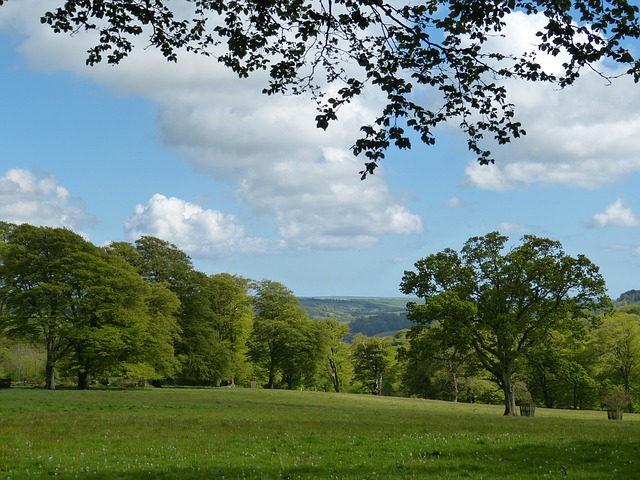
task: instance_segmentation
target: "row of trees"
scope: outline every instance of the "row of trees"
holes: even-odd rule
[[[168,382],[215,385],[256,382],[268,388],[320,388],[341,391],[351,384],[354,373],[351,348],[342,340],[350,333],[347,325],[331,319],[312,321],[292,292],[282,284],[269,280],[255,281],[228,274],[207,275],[194,269],[189,257],[174,245],[154,237],[143,236],[133,244],[118,241],[100,249],[67,229],[3,223],[0,230],[0,356],[4,373],[19,379],[32,379],[35,366],[43,362],[46,389],[56,389],[56,379],[75,377],[79,388],[88,388],[91,380],[126,379],[137,383]]]
[[[392,337],[372,338],[357,333],[347,345],[348,325],[331,319],[311,320],[293,293],[281,283],[268,280],[254,281],[228,274],[207,275],[194,269],[189,257],[174,245],[153,237],[143,237],[131,244],[118,241],[100,249],[69,230],[2,223],[0,251],[0,369],[18,379],[31,379],[38,365],[43,365],[46,388],[55,389],[57,378],[76,377],[79,388],[88,388],[90,381],[120,378],[136,383],[161,382],[214,385],[256,382],[268,388],[303,388],[440,398],[456,401],[505,402],[505,414],[514,414],[517,401],[532,401],[550,407],[590,408],[600,405],[604,394],[618,388],[633,410],[632,398],[640,393],[640,306],[628,305],[611,314],[611,304],[597,268],[587,258],[566,256],[558,242],[529,236],[518,245],[507,250],[507,237],[494,233],[470,239],[460,252],[449,249],[418,261],[414,272],[406,272],[400,288],[424,300],[408,304],[408,314],[415,326]]]

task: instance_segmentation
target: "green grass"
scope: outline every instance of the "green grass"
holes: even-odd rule
[[[578,412],[538,409],[536,417],[504,418],[500,407],[393,398],[302,392],[237,389],[183,389],[101,390],[90,391],[22,389],[0,390],[0,480],[56,476],[63,478],[126,479],[274,479],[278,478],[353,479],[469,478],[476,479],[578,478],[583,479],[636,478],[640,469],[640,418],[627,414],[622,422],[606,420],[606,412]]]

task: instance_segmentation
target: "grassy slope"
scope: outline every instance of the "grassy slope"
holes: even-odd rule
[[[56,475],[63,478],[131,479],[342,478],[357,479],[460,478],[513,479],[546,478],[636,478],[640,465],[637,454],[640,443],[640,418],[628,415],[623,422],[607,421],[605,412],[576,412],[539,409],[535,418],[504,418],[499,407],[455,404],[421,400],[303,392],[238,389],[168,389],[128,391],[54,391],[13,389],[0,391],[0,478],[20,479]]]

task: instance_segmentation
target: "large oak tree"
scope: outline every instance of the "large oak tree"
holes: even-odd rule
[[[308,94],[317,105],[316,125],[323,129],[338,118],[340,108],[371,89],[384,98],[380,112],[361,128],[362,137],[354,142],[353,152],[367,155],[363,177],[373,172],[389,145],[408,148],[414,135],[427,144],[434,144],[436,126],[448,121],[457,122],[466,135],[469,148],[483,165],[493,161],[485,137],[502,145],[525,133],[514,115],[514,106],[508,100],[504,79],[554,83],[561,87],[573,84],[583,70],[594,70],[609,80],[600,66],[603,61],[617,66],[616,75],[632,75],[636,83],[640,78],[640,65],[632,42],[640,38],[639,7],[629,0],[583,0],[561,1],[533,0],[420,0],[413,2],[395,2],[388,0],[100,0],[51,0],[49,12],[42,12],[42,21],[58,32],[76,34],[81,31],[93,31],[94,46],[88,50],[87,64],[93,65],[100,62],[120,63],[136,45],[156,47],[169,61],[177,61],[179,54],[189,51],[211,56],[244,78],[262,69],[270,76],[264,93]],[[505,33],[509,14],[540,15],[544,21],[528,51],[506,51],[493,40]],[[560,71],[546,70],[539,54],[562,57]]]
[[[573,257],[566,254],[559,242],[529,235],[524,236],[519,245],[507,248],[508,237],[493,232],[481,237],[470,238],[459,253],[450,248],[415,262],[415,271],[406,271],[401,284],[402,292],[424,298],[424,303],[408,302],[408,319],[427,326],[437,321],[444,334],[440,335],[443,348],[458,345],[472,348],[483,367],[487,370],[505,394],[505,415],[516,415],[516,402],[513,386],[513,376],[522,365],[522,361],[533,348],[547,342],[553,331],[578,331],[584,328],[585,322],[594,321],[596,313],[611,306],[606,293],[605,283],[597,267],[583,255]]]

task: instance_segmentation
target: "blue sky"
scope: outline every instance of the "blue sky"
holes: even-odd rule
[[[420,258],[448,247],[459,249],[468,238],[497,230],[510,236],[513,243],[527,233],[558,239],[570,255],[582,253],[599,265],[614,299],[627,290],[640,288],[640,86],[622,79],[607,87],[599,77],[587,73],[576,86],[561,92],[548,86],[510,85],[510,97],[529,136],[496,152],[496,166],[478,167],[466,150],[464,139],[453,126],[441,129],[436,148],[417,145],[409,152],[390,151],[378,173],[363,183],[358,177],[362,162],[348,153],[359,126],[371,119],[379,102],[373,92],[342,113],[340,121],[325,133],[314,128],[314,106],[300,98],[266,97],[259,94],[264,79],[239,80],[209,59],[185,56],[177,64],[166,64],[155,51],[139,49],[120,66],[85,67],[83,54],[92,39],[55,35],[39,24],[39,14],[47,8],[42,0],[23,0],[0,7],[0,140],[0,220],[72,228],[99,246],[109,241],[133,241],[141,235],[155,235],[178,245],[192,257],[196,268],[207,273],[229,272],[251,278],[281,281],[298,295],[398,296],[402,273]],[[526,42],[536,19],[510,18],[510,45]],[[558,59],[543,59],[552,71]]]

